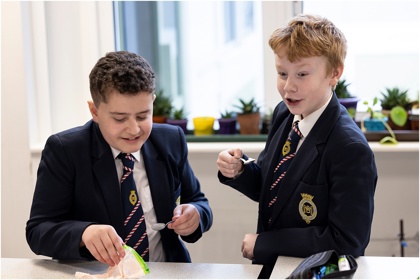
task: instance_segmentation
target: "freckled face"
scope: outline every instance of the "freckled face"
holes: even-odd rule
[[[140,150],[140,149],[150,135],[152,127],[152,121],[154,94],[146,92],[142,92],[134,96],[130,95],[124,95],[117,92],[112,92],[109,97],[108,103],[101,103],[97,109],[92,101],[88,102],[90,111],[93,119],[98,124],[102,134],[106,141],[114,148],[126,153],[132,153]]]
[[[277,74],[277,88],[283,100],[293,115],[300,115],[304,118],[324,105],[332,93],[332,86],[336,85],[343,71],[343,67],[333,70],[333,73],[326,75],[327,63],[325,57],[315,57],[303,58],[294,62],[290,62],[287,58],[283,51],[275,55],[275,59]]]

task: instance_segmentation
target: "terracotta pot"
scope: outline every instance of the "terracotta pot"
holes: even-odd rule
[[[411,124],[411,130],[419,130],[419,115],[417,114],[413,114],[411,112],[408,118]]]
[[[237,120],[239,124],[240,134],[260,134],[260,122],[261,116],[259,112],[255,113],[245,114],[238,114],[237,116]]]
[[[153,122],[156,123],[166,123],[166,121],[167,117],[163,116],[153,116]]]
[[[225,135],[232,134],[236,134],[236,118],[220,118],[219,120],[218,118],[219,126],[219,134],[223,134]]]
[[[402,127],[395,124],[390,117],[390,110],[382,110],[382,114],[388,118],[387,124],[391,127],[392,130],[411,130],[411,123],[407,118],[407,121],[403,127],[402,125]],[[407,113],[408,115],[408,112]]]

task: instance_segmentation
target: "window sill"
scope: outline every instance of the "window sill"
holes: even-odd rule
[[[196,153],[218,153],[224,150],[237,147],[240,148],[248,153],[258,153],[262,151],[265,145],[267,135],[242,135],[238,134],[230,135],[216,135],[196,136],[192,134],[186,134],[189,152]],[[387,144],[380,144],[379,140],[390,134],[387,131],[381,132],[367,132],[365,135],[371,147],[374,152],[419,152],[419,131],[395,131],[394,132],[399,143],[395,145]]]
[[[267,134],[253,135],[245,135],[239,134],[225,135],[215,134],[209,135],[195,136],[192,131],[188,131],[186,136],[187,142],[191,143],[200,142],[239,142],[265,142],[267,138]],[[419,141],[419,130],[393,130],[397,140],[401,142]],[[364,132],[366,139],[370,142],[379,141],[386,136],[390,136],[390,132],[386,131]]]

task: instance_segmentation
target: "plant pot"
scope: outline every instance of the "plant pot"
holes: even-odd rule
[[[220,118],[219,120],[218,118],[219,126],[219,134],[227,135],[232,134],[236,134],[236,118]]]
[[[419,113],[418,109],[412,109],[410,112],[409,116],[409,120],[411,124],[411,130],[419,130]]]
[[[356,97],[352,97],[350,98],[339,98],[339,102],[346,108],[350,116],[354,119],[357,111],[357,105],[360,100],[361,99]]]
[[[270,129],[271,123],[271,119],[263,119],[262,123],[261,134],[268,134]]]
[[[365,127],[367,131],[382,131],[386,129],[386,128],[382,120],[378,119],[374,119],[366,118],[363,122],[363,126]],[[386,122],[386,118],[384,121]]]
[[[166,121],[166,123],[173,125],[177,125],[181,127],[184,132],[184,134],[187,134],[187,126],[188,120],[186,119],[182,119],[180,120],[176,119],[172,119],[168,118]]]
[[[411,130],[411,122],[407,121],[402,127],[395,124],[389,116],[390,116],[390,110],[382,110],[382,114],[388,118],[387,124],[388,123],[389,127],[390,126],[392,130]],[[408,115],[408,112],[407,113]]]
[[[242,114],[238,114],[237,116],[237,120],[239,124],[240,132],[240,134],[260,134],[260,122],[261,116],[259,112],[255,112],[257,113]]]
[[[194,128],[194,135],[198,136],[201,135],[209,135],[213,134],[213,130],[214,122],[215,118],[211,117],[195,117],[197,118],[193,118]]]
[[[166,123],[167,117],[165,116],[153,116],[153,122],[156,123]]]

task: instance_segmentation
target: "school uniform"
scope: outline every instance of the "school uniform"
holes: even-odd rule
[[[41,157],[30,216],[26,228],[27,242],[34,253],[64,260],[93,259],[93,257],[85,247],[79,248],[82,234],[86,227],[92,224],[105,224],[113,226],[118,234],[122,237],[124,216],[116,165],[111,148],[102,135],[97,124],[90,120],[83,126],[70,129],[50,136],[47,141]],[[189,203],[196,207],[200,215],[200,224],[196,231],[188,236],[178,236],[174,231],[167,228],[159,232],[166,262],[191,262],[190,256],[181,239],[186,242],[195,242],[212,226],[212,212],[207,199],[200,188],[200,184],[189,165],[187,146],[184,134],[179,127],[165,124],[153,124],[152,133],[140,150],[148,180],[155,216],[158,222],[166,222],[172,219],[174,209],[177,205]]]
[[[268,193],[273,181],[274,170],[278,163],[281,151],[295,118],[282,101],[274,109],[271,127],[266,144],[256,163],[245,166],[242,174],[233,179],[226,178],[219,171],[218,175],[221,183],[228,185],[254,200],[259,202],[259,210],[257,230],[258,235],[254,250],[254,263],[264,264],[272,268],[279,255],[305,258],[315,253],[332,249],[344,254],[350,254],[356,257],[363,255],[369,242],[374,208],[374,193],[377,181],[377,172],[374,155],[364,135],[334,94],[308,133],[304,138],[279,188],[277,199],[270,212],[268,208],[269,197]]]

